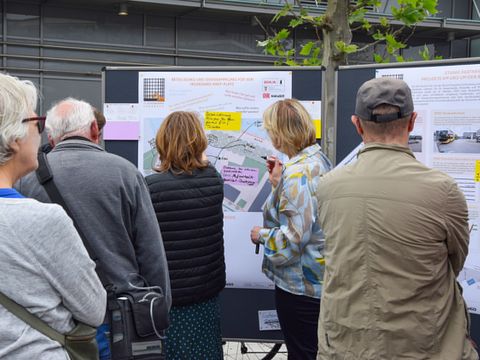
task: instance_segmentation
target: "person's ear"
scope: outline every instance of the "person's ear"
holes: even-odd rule
[[[354,115],[352,115],[351,120],[353,125],[354,125],[356,129],[358,134],[359,134],[362,138],[364,134],[364,130],[363,128],[360,120],[358,116]]]
[[[99,143],[100,137],[100,131],[97,123],[95,119],[91,124],[90,128],[90,132],[91,140],[97,144]]]
[[[413,112],[410,119],[408,123],[408,132],[411,133],[409,132],[413,131],[416,118],[417,118],[417,113],[415,112]]]
[[[55,146],[55,142],[53,138],[52,138],[50,134],[47,135],[48,139],[48,142],[53,149]]]
[[[15,141],[12,141],[9,147],[13,154],[19,153],[20,147],[19,143],[20,139],[16,139]]]

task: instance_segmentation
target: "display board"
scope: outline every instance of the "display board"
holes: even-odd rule
[[[181,110],[198,112],[208,139],[207,157],[223,176],[225,183],[224,220],[225,253],[227,273],[227,287],[221,295],[222,313],[222,332],[225,339],[276,340],[281,339],[274,313],[273,285],[261,272],[262,253],[257,255],[249,239],[250,230],[253,226],[262,224],[261,209],[270,191],[264,157],[271,154],[281,156],[271,144],[262,125],[262,114],[266,107],[278,100],[292,97],[302,101],[314,120],[316,127],[320,128],[321,68],[199,68],[164,67],[160,68],[106,68],[103,73],[103,96],[104,112],[108,121],[105,129],[106,149],[130,160],[147,176],[158,161],[154,143],[155,134],[164,118],[172,111]]]
[[[457,279],[462,286],[465,299],[472,318],[472,337],[479,343],[480,337],[480,201],[480,59],[456,60],[400,64],[342,67],[338,72],[337,135],[337,163],[346,157],[361,141],[350,121],[351,116],[354,112],[356,92],[363,82],[376,77],[389,77],[401,79],[407,82],[411,88],[415,109],[418,114],[414,130],[409,136],[409,145],[418,160],[429,166],[445,172],[454,178],[465,195],[469,211],[470,239],[469,253],[463,270]]]

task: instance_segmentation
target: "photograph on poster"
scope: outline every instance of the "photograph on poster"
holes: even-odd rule
[[[432,151],[442,153],[480,153],[480,114],[478,109],[470,109],[469,110],[447,111],[433,111],[431,115],[434,132],[433,131],[434,147]]]
[[[409,135],[408,145],[411,150],[414,154],[414,155],[418,160],[423,162],[425,157],[424,148],[424,131],[425,111],[419,110],[417,113],[417,117],[415,122],[415,126],[413,130]]]

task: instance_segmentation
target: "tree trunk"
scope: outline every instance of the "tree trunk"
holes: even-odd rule
[[[336,106],[337,84],[335,71],[339,66],[346,64],[346,54],[339,54],[335,46],[336,41],[342,41],[348,45],[351,43],[352,35],[348,21],[348,11],[350,0],[328,0],[326,13],[327,23],[331,25],[323,29],[323,57],[322,64],[325,68],[324,77],[324,86],[322,90],[322,125],[323,129],[322,140],[323,149],[327,156],[335,163],[337,162],[335,149],[336,141]]]

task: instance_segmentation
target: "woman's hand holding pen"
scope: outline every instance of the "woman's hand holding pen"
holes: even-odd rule
[[[259,252],[259,247],[260,243],[259,238],[260,240],[260,234],[259,232],[262,228],[259,226],[254,226],[251,230],[250,238],[251,238],[252,243],[256,245],[255,253],[258,254]]]
[[[274,187],[276,187],[280,181],[282,173],[283,168],[283,164],[277,157],[273,156],[269,156],[267,159],[267,168],[269,172],[269,179],[271,183]]]

